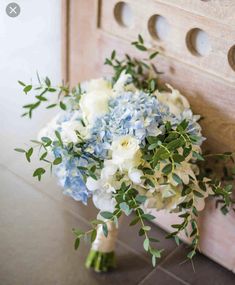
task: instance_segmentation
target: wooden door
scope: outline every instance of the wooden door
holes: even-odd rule
[[[130,41],[135,40],[139,32],[147,42],[157,47],[161,51],[161,55],[157,57],[156,64],[159,70],[163,72],[162,78],[187,96],[195,113],[200,114],[206,118],[202,121],[203,133],[207,138],[205,148],[209,147],[212,152],[235,150],[235,11],[235,1],[229,0],[125,0],[125,2],[116,0],[63,0],[63,68],[64,78],[73,85],[83,80],[98,77],[109,73],[109,69],[103,65],[104,60],[114,48],[121,53],[131,53],[140,56],[130,45]],[[235,272],[235,214],[231,212],[227,216],[223,216],[214,206],[214,201],[208,199],[206,208],[200,216],[201,248],[202,252],[224,266]],[[170,230],[170,225],[176,222],[177,216],[161,211],[156,214],[156,223],[167,230]]]

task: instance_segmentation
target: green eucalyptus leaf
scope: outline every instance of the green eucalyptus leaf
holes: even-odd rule
[[[80,243],[80,238],[76,238],[75,240],[74,247],[76,251],[79,247]]]
[[[32,85],[29,85],[25,86],[23,90],[26,94],[30,91],[31,91],[32,87]]]
[[[40,160],[43,160],[47,157],[48,153],[49,152],[45,152],[40,156]]]
[[[143,203],[146,201],[147,197],[143,195],[139,195],[139,194],[135,197],[135,201],[142,204]]]
[[[157,50],[155,53],[154,51],[151,55],[150,53],[149,59],[151,60],[155,58],[159,53]]]
[[[75,228],[72,229],[73,233],[78,237],[82,237],[80,236],[84,235],[84,231],[83,231],[79,229],[73,229]]]
[[[148,238],[145,238],[144,243],[143,241],[143,246],[146,252],[147,251],[149,250],[149,246],[150,242]]]
[[[202,155],[200,153],[193,151],[193,157],[197,159],[197,160],[204,161],[204,159]]]
[[[204,198],[204,195],[201,193],[195,190],[193,190],[193,194],[198,197],[200,198]]]
[[[60,106],[60,107],[62,110],[66,110],[67,107],[66,106],[61,100],[59,104]]]
[[[54,159],[56,160],[53,161],[53,165],[57,165],[61,163],[62,161],[62,157],[60,156]]]
[[[46,83],[47,87],[50,87],[51,86],[51,82],[49,78],[47,76],[45,79],[45,85]]]
[[[92,244],[95,240],[97,235],[97,233],[96,229],[94,229],[91,234],[91,242]]]
[[[107,238],[108,234],[108,228],[106,223],[105,222],[102,226],[102,230],[105,237]]]
[[[24,153],[26,152],[24,149],[18,148],[13,149],[17,152]]]
[[[31,147],[25,154],[27,161],[30,162],[31,161],[31,157],[33,153],[33,148]]]
[[[176,183],[177,182],[178,184],[182,184],[182,181],[180,177],[175,173],[174,174],[173,172],[172,177]]]
[[[185,159],[185,157],[181,155],[177,154],[175,154],[173,155],[173,159],[176,163],[180,163],[184,161]]]
[[[113,50],[111,55],[111,59],[114,60],[116,55],[116,51],[114,50]]]
[[[27,85],[25,83],[19,80],[18,79],[18,83],[22,86],[25,87]]]
[[[63,144],[62,139],[60,134],[56,129],[55,134],[59,142],[60,146],[64,147],[63,146]]]
[[[141,228],[145,231],[150,231],[151,229],[151,227],[149,226],[144,226]]]
[[[123,202],[119,204],[119,206],[124,212],[127,216],[131,213],[129,205],[125,202]]]
[[[139,217],[135,217],[137,218],[133,219],[129,225],[132,226],[137,224],[140,220],[140,218]]]
[[[58,105],[56,104],[51,104],[47,106],[46,109],[50,109],[56,107]]]
[[[142,44],[144,44],[144,42],[143,38],[139,33],[138,38],[139,42]]]
[[[155,216],[154,216],[150,214],[144,214],[143,213],[142,218],[148,221],[151,221],[155,219]]]
[[[33,176],[34,177],[38,177],[39,182],[41,180],[41,176],[46,172],[44,168],[38,168],[34,171]]]
[[[108,219],[112,219],[113,215],[113,213],[107,211],[103,211],[101,212],[100,213],[100,214],[103,218]]]
[[[166,175],[170,174],[172,170],[172,164],[170,163],[171,164],[167,164],[162,170],[162,172]]]
[[[156,256],[154,255],[152,255],[152,266],[155,267],[156,265]]]

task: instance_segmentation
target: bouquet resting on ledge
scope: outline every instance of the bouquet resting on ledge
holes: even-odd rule
[[[132,215],[131,225],[139,224],[139,235],[143,240],[143,248],[151,255],[153,267],[164,249],[157,247],[157,237],[150,235],[150,226],[146,222],[153,220],[152,210],[164,210],[170,213],[178,213],[182,223],[172,225],[173,231],[165,238],[174,238],[177,244],[179,243],[179,234],[183,232],[192,239],[191,248],[188,254],[189,259],[193,258],[198,247],[200,237],[197,219],[199,211],[203,210],[207,196],[215,196],[216,204],[225,215],[235,203],[231,198],[232,184],[228,182],[234,178],[234,168],[227,167],[225,177],[217,177],[212,169],[208,169],[208,160],[213,158],[212,154],[202,154],[201,146],[204,140],[199,123],[200,116],[193,114],[188,100],[170,85],[159,85],[159,73],[152,62],[158,53],[147,47],[140,35],[137,41],[132,44],[144,54],[143,60],[126,55],[124,59],[118,59],[115,50],[105,62],[114,69],[109,78],[100,78],[80,83],[72,89],[66,85],[54,87],[47,76],[43,81],[38,75],[38,82],[36,86],[19,81],[25,93],[35,101],[22,107],[26,111],[23,115],[31,118],[35,108],[44,105],[49,109],[58,106],[61,110],[40,132],[37,140],[32,140],[32,145],[26,149],[18,148],[14,150],[23,153],[30,162],[35,149],[39,148],[39,160],[42,166],[33,171],[33,176],[40,180],[47,169],[53,171],[63,189],[63,193],[86,205],[89,198],[92,198],[94,205],[100,210],[99,215],[92,220],[90,230],[73,229],[75,236],[75,248],[77,249],[82,239],[91,241],[91,249],[85,264],[98,272],[103,272],[115,267],[115,244],[120,219],[122,215]],[[214,155],[220,161],[234,163],[232,152]],[[58,91],[58,100],[51,105],[50,96]]]

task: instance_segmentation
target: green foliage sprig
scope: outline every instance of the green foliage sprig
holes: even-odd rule
[[[160,89],[158,82],[158,75],[161,74],[153,63],[153,59],[158,55],[158,52],[146,47],[143,39],[140,34],[138,37],[138,41],[133,42],[132,45],[136,47],[139,50],[146,53],[147,57],[140,60],[140,59],[131,56],[126,54],[124,59],[121,60],[117,58],[117,55],[115,49],[112,53],[110,58],[106,58],[105,63],[113,68],[114,74],[112,80],[113,86],[117,82],[122,72],[124,72],[131,75],[133,79],[133,83],[138,89],[152,93],[158,89]]]
[[[47,77],[42,80],[37,72],[37,78],[38,84],[34,85],[25,83],[21,81],[17,81],[23,88],[23,93],[28,96],[34,98],[34,102],[24,105],[23,109],[27,111],[22,114],[22,117],[27,116],[31,119],[34,110],[44,103],[47,103],[46,109],[51,109],[57,107],[65,111],[67,109],[66,102],[71,96],[74,100],[75,97],[79,103],[82,92],[80,84],[70,90],[69,86],[63,83],[58,86],[52,86],[51,80]],[[57,94],[57,99],[55,103],[50,104],[50,96],[53,94]]]
[[[122,214],[129,216],[132,212],[134,215],[134,217],[130,223],[130,226],[134,226],[138,223],[140,224],[139,233],[138,231],[140,237],[144,237],[143,244],[145,251],[149,253],[152,257],[152,263],[154,267],[157,261],[161,256],[163,249],[157,249],[153,244],[160,241],[155,238],[149,235],[152,226],[145,224],[145,221],[149,222],[156,218],[153,215],[144,213],[142,207],[147,198],[145,196],[139,195],[137,190],[133,188],[133,185],[127,185],[124,181],[121,186],[114,195],[116,201],[116,205],[114,213],[108,211],[100,212],[101,217],[102,216],[103,220],[97,219],[91,221],[92,228],[85,232],[75,229],[73,231],[76,237],[74,246],[77,250],[80,243],[80,240],[83,239],[86,241],[90,239],[91,243],[94,241],[97,234],[97,226],[101,225],[104,236],[107,237],[108,235],[108,229],[107,222],[114,222],[115,226],[118,227],[118,221]]]
[[[235,201],[231,198],[232,188],[230,181],[234,180],[235,171],[234,164],[234,153],[214,154],[208,154],[204,155],[193,149],[200,138],[189,134],[187,130],[188,122],[184,120],[174,128],[169,122],[165,122],[164,132],[157,136],[148,137],[145,143],[141,148],[142,156],[148,165],[141,165],[140,169],[143,173],[142,179],[145,185],[154,187],[154,173],[160,170],[164,183],[168,183],[168,179],[172,179],[178,185],[182,186],[181,196],[185,198],[178,207],[181,223],[172,225],[173,231],[166,238],[174,238],[178,245],[180,241],[179,236],[181,232],[192,238],[192,248],[188,255],[190,259],[194,257],[199,244],[200,235],[197,221],[198,213],[195,203],[196,199],[204,199],[209,186],[223,214],[227,214],[229,209],[233,207]],[[151,226],[145,222],[152,221],[155,217],[142,211],[147,198],[146,194],[140,195],[133,185],[123,182],[120,188],[113,195],[116,201],[116,207],[114,212],[101,212],[102,219],[91,220],[91,229],[85,232],[77,229],[72,230],[76,236],[75,243],[75,250],[79,247],[80,239],[94,241],[97,234],[97,227],[101,226],[104,234],[107,238],[108,234],[107,221],[113,221],[117,227],[122,214],[129,216],[132,212],[134,217],[129,226],[140,224],[139,236],[143,237],[143,247],[152,257],[152,265],[156,266],[156,260],[161,257],[162,249],[155,248],[153,244],[159,241],[150,235]],[[152,62],[159,53],[146,47],[143,39],[139,34],[138,39],[131,44],[147,56],[141,60],[126,54],[124,59],[118,59],[115,51],[106,59],[105,64],[111,66],[113,70],[112,84],[116,83],[123,71],[133,77],[133,84],[139,89],[152,95],[156,90],[162,90],[158,78],[160,73]],[[31,118],[34,110],[42,104],[48,102],[51,93],[57,93],[59,99],[53,104],[47,105],[47,110],[57,106],[65,111],[67,107],[65,101],[71,97],[79,102],[82,92],[80,85],[71,90],[64,84],[58,87],[52,86],[49,77],[42,80],[38,77],[38,85],[34,87],[32,83],[28,85],[19,80],[19,84],[23,87],[23,91],[27,96],[34,92],[34,102],[23,107],[27,111],[22,115]],[[34,146],[27,149],[14,149],[25,155],[27,161],[30,162],[35,148],[39,147],[39,160],[48,164],[51,171],[53,166],[61,163],[63,157],[56,157],[52,162],[48,157],[48,153],[55,147],[60,147],[67,150],[72,157],[80,157],[85,153],[89,153],[79,133],[77,133],[80,142],[75,145],[71,143],[65,146],[58,132],[54,133],[57,139],[53,143],[49,137],[43,137],[40,141],[32,141]],[[194,177],[189,177],[189,183],[185,185],[177,173],[176,169],[186,161],[191,153],[190,163],[199,165],[200,171],[196,177],[199,182],[200,192],[194,189]],[[214,155],[217,159],[225,161],[230,160],[232,167],[224,166],[224,177],[220,182],[205,166]],[[93,155],[89,154],[93,162],[91,167],[79,167],[86,181],[88,176],[97,179],[96,171],[102,168],[103,161]],[[34,171],[33,175],[40,180],[46,171],[43,166]],[[211,178],[205,181],[203,177]],[[160,168],[163,163],[164,167]]]

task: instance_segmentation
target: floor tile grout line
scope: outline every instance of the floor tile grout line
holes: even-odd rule
[[[56,204],[62,208],[62,209],[71,214],[76,218],[83,222],[87,225],[89,225],[89,221],[87,220],[83,217],[75,213],[75,212],[68,208],[63,205],[60,201],[56,199],[52,196],[46,192],[45,192],[38,187],[28,181],[21,176],[16,173],[7,167],[4,166],[7,171],[8,171],[19,179],[23,182],[29,186],[30,186],[35,190],[40,193],[44,195],[51,200]]]
[[[182,283],[186,285],[190,285],[191,284],[187,282],[182,279],[173,273],[164,268],[160,266],[157,268],[162,271],[172,277],[176,279]]]
[[[87,225],[90,225],[89,221],[80,215],[75,213],[74,211],[70,209],[66,206],[62,205],[59,201],[54,198],[49,194],[45,192],[44,192],[39,188],[25,179],[21,176],[16,173],[7,167],[7,166],[0,164],[1,165],[8,171],[22,181],[28,185],[32,187],[38,192],[39,192],[44,195],[57,204],[59,204],[60,207],[67,212],[71,214],[76,218],[83,222]],[[116,241],[122,246],[127,248],[128,249],[132,252],[139,256],[141,259],[147,263],[148,263],[147,258],[143,257],[140,253],[130,246],[119,239]]]
[[[182,245],[178,246],[171,251],[164,259],[164,260],[161,261],[158,266],[162,266],[176,251],[181,247],[181,246]]]
[[[1,165],[8,171],[17,177],[22,181],[28,185],[29,185],[35,189],[38,192],[42,194],[47,196],[48,198],[52,200],[62,208],[62,209],[71,214],[76,218],[83,222],[87,225],[89,226],[90,224],[90,222],[82,216],[76,213],[72,210],[63,204],[61,203],[51,195],[46,192],[43,191],[38,187],[34,184],[28,181],[23,177],[7,167],[7,166],[0,164]],[[127,244],[119,239],[116,241],[122,246],[128,249],[132,252],[139,256],[141,259],[151,265],[150,261],[149,263],[147,256],[146,258],[139,253],[138,251],[131,247]],[[161,261],[158,266],[162,265],[168,258],[172,254],[179,248],[177,247],[172,251],[165,257]]]
[[[150,263],[148,258],[144,256],[133,248],[129,246],[129,245],[122,241],[123,240],[118,239],[117,242],[118,243],[122,246],[125,247],[137,255],[144,261],[150,265],[152,264]]]
[[[161,263],[162,265],[166,259],[167,261],[168,257],[169,257],[179,248],[177,247],[171,251],[157,266],[140,281],[141,282],[137,284],[140,285],[141,285],[141,283],[149,277],[156,269],[161,267]]]
[[[54,202],[54,203],[58,205],[64,210],[68,213],[72,215],[76,218],[83,222],[84,224],[89,225],[90,225],[89,221],[82,216],[76,213],[72,210],[70,209],[66,206],[59,202],[60,201],[54,198],[54,197],[47,193],[42,191],[41,189],[28,181],[21,176],[16,173],[12,170],[7,167],[7,166],[0,164],[2,166],[8,171],[26,184],[30,186],[38,192],[44,195]],[[144,257],[137,251],[124,242],[119,239],[117,241],[118,245],[119,244],[135,254],[142,260],[151,265],[151,263]],[[159,264],[156,268],[162,268],[161,266],[178,248],[177,246],[173,251],[168,254]],[[156,270],[157,269],[154,269],[148,273],[144,278],[145,279],[141,280],[139,284],[149,276],[153,273],[152,272]],[[183,284],[187,284],[189,283],[185,283]],[[177,277],[176,279],[179,277],[175,276]]]
[[[137,285],[142,285],[143,283],[144,282],[155,272],[158,267],[155,268],[144,277]]]
[[[183,280],[176,275],[163,268],[160,265],[155,268],[142,279],[137,285],[143,285],[146,280],[148,280],[151,276],[157,269],[160,270],[174,279],[175,279],[181,283],[185,285],[189,285],[191,284]]]

